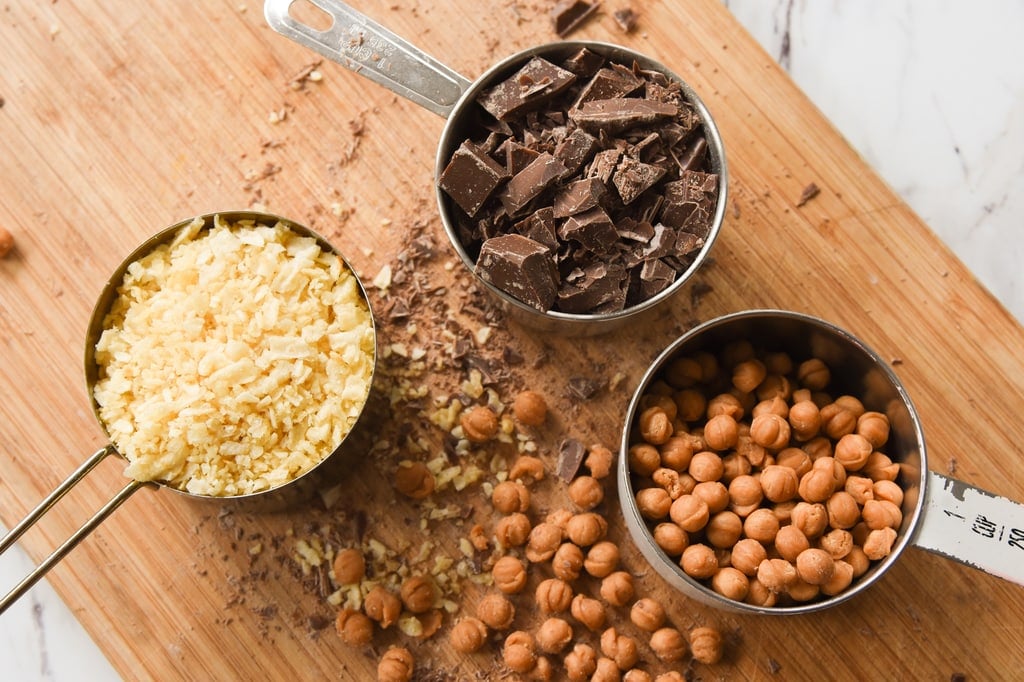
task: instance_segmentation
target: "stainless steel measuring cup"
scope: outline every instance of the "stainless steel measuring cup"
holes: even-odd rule
[[[0,615],[130,497],[139,490],[146,487],[161,488],[194,500],[229,503],[239,510],[261,512],[280,510],[310,497],[327,476],[336,474],[338,460],[344,456],[345,446],[356,430],[355,425],[331,453],[304,473],[276,486],[254,493],[216,497],[190,493],[163,483],[131,480],[62,544],[47,557],[0,601]],[[99,378],[99,371],[95,358],[96,345],[104,329],[104,319],[116,299],[126,271],[134,263],[161,245],[171,242],[181,229],[192,223],[195,218],[189,218],[160,231],[136,248],[112,274],[95,304],[87,330],[84,353],[86,387],[94,414],[109,438],[107,427],[100,416],[93,389]],[[95,452],[76,470],[0,540],[0,555],[4,552],[104,460],[110,456],[123,457],[112,442]],[[344,257],[324,238],[306,226],[276,215],[253,211],[225,211],[201,216],[204,230],[213,226],[215,215],[229,222],[250,221],[262,225],[282,224],[297,234],[314,239],[324,251],[338,256],[354,276],[360,295],[370,310],[369,302],[362,284]],[[360,417],[365,414],[368,395],[362,405]],[[376,343],[375,339],[372,361],[376,362]]]
[[[533,47],[503,59],[472,82],[339,0],[306,0],[331,18],[331,26],[321,30],[295,18],[289,11],[296,0],[264,0],[265,17],[273,30],[447,119],[438,146],[435,167],[435,189],[440,215],[448,238],[466,268],[475,275],[476,282],[488,291],[511,318],[540,331],[551,331],[566,335],[592,335],[606,332],[663,302],[679,292],[706,260],[724,220],[727,197],[727,170],[721,134],[703,101],[685,81],[657,61],[625,47],[593,41],[562,41]],[[455,149],[467,138],[481,110],[475,103],[480,92],[511,75],[532,57],[541,56],[554,60],[567,57],[584,47],[612,61],[628,64],[637,63],[641,68],[662,73],[681,84],[686,99],[693,105],[702,120],[712,171],[719,175],[719,192],[710,232],[693,262],[665,289],[655,296],[619,312],[600,314],[572,314],[556,311],[540,311],[503,292],[475,272],[475,261],[465,250],[456,227],[454,204],[437,183]]]
[[[907,391],[886,362],[858,338],[829,322],[804,314],[781,310],[750,310],[727,315],[699,325],[677,339],[656,358],[640,382],[629,405],[623,430],[617,473],[619,495],[626,523],[640,552],[665,580],[685,595],[716,607],[738,612],[775,615],[807,613],[823,610],[851,599],[876,583],[910,545],[919,547],[1024,586],[1024,505],[979,489],[928,469],[924,435],[917,412]],[[902,521],[892,551],[839,594],[808,603],[768,607],[730,600],[685,573],[656,543],[639,509],[628,463],[628,448],[636,441],[634,430],[643,395],[673,359],[705,351],[714,352],[737,340],[748,340],[758,347],[789,353],[794,358],[820,357],[831,369],[833,395],[847,394],[860,398],[866,409],[887,414],[892,428],[884,452],[900,467],[899,482],[904,491]]]

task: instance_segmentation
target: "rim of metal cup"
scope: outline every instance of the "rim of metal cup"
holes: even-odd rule
[[[617,468],[618,492],[627,527],[641,554],[662,578],[685,595],[710,606],[738,613],[773,615],[791,615],[812,613],[836,606],[865,591],[879,580],[913,541],[922,513],[928,476],[926,448],[920,420],[909,396],[899,379],[884,360],[857,337],[834,324],[808,314],[776,309],[739,311],[711,320],[691,329],[668,346],[651,364],[639,384],[629,404],[624,424]],[[780,342],[795,355],[824,357],[843,357],[844,363],[839,367],[830,366],[841,390],[861,398],[866,408],[887,413],[892,423],[891,443],[895,442],[899,453],[886,452],[900,467],[901,486],[904,490],[903,519],[894,547],[888,556],[876,562],[848,588],[834,596],[783,606],[766,607],[728,599],[688,575],[654,542],[652,534],[638,509],[628,465],[628,448],[632,444],[631,433],[642,396],[669,360],[680,354],[719,348],[730,340],[743,338],[769,344]],[[773,325],[787,325],[786,333],[770,331]],[[860,383],[863,389],[846,390],[852,382]]]
[[[314,239],[322,249],[337,256],[352,274],[369,312],[374,338],[373,358],[368,392],[364,399],[355,424],[336,446],[317,463],[301,474],[282,483],[261,491],[229,496],[215,496],[190,493],[164,482],[152,481],[157,486],[192,499],[239,503],[247,510],[262,511],[282,508],[310,494],[320,479],[319,473],[339,454],[362,419],[370,402],[377,361],[377,334],[375,317],[360,277],[341,252],[324,237],[307,226],[285,217],[270,213],[250,210],[226,210],[186,218],[152,235],[133,250],[111,274],[93,308],[86,333],[84,359],[86,388],[93,413],[105,436],[110,439],[106,424],[100,416],[94,390],[98,377],[98,368],[95,361],[95,348],[104,326],[104,319],[116,298],[125,273],[131,265],[160,246],[171,242],[178,233],[198,218],[203,221],[202,231],[208,231],[213,225],[216,217],[231,223],[251,220],[258,224],[273,225],[280,223],[299,235]],[[126,459],[111,442],[110,446],[119,457]]]
[[[684,79],[661,63],[637,51],[615,44],[593,41],[562,41],[538,45],[511,55],[496,63],[471,84],[455,105],[444,127],[439,143],[435,166],[435,192],[444,229],[461,262],[472,275],[475,281],[496,298],[504,311],[517,321],[538,330],[556,332],[567,335],[592,335],[610,331],[632,317],[650,310],[680,291],[705,262],[721,230],[727,203],[728,174],[723,141],[715,120],[700,97]],[[456,210],[452,201],[440,187],[438,181],[455,149],[467,138],[467,120],[475,114],[474,106],[477,95],[488,86],[510,75],[526,61],[534,56],[557,55],[565,58],[584,47],[615,61],[630,63],[635,60],[643,69],[660,72],[680,83],[683,93],[700,115],[711,160],[712,171],[718,174],[719,193],[711,228],[703,246],[689,267],[679,275],[671,285],[651,298],[618,312],[593,315],[564,313],[559,311],[540,311],[516,299],[482,278],[476,273],[475,263],[463,247],[451,214]]]

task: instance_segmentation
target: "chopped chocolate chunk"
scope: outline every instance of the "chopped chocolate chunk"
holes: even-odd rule
[[[596,207],[585,212],[569,217],[558,229],[558,237],[563,241],[573,241],[578,243],[584,248],[595,253],[608,253],[614,246],[617,236],[614,225],[606,212],[600,207]]]
[[[599,206],[605,199],[607,195],[606,185],[596,178],[588,178],[574,182],[555,195],[553,210],[553,218],[563,218],[580,213]]]
[[[560,0],[551,11],[551,15],[555,32],[558,36],[563,38],[577,28],[599,8],[599,2],[587,2],[583,0]]]
[[[479,104],[498,120],[502,121],[526,111],[538,109],[572,83],[577,78],[574,74],[540,57],[534,57],[511,77],[484,91],[478,99]]]
[[[554,211],[553,207],[546,207],[536,211],[514,225],[516,233],[523,235],[548,247],[553,251],[557,250],[559,243],[557,238]]]
[[[795,207],[801,207],[820,193],[820,188],[814,183],[812,182],[804,188],[798,201]]]
[[[594,153],[598,147],[598,139],[581,129],[577,128],[570,133],[556,146],[554,156],[565,166],[567,177],[575,174]]]
[[[648,260],[643,263],[640,272],[640,291],[643,301],[654,296],[665,289],[674,281],[677,273],[674,269],[660,260]]]
[[[603,183],[607,184],[611,181],[613,173],[622,155],[621,149],[609,149],[596,154],[588,172],[588,177],[594,177],[600,179]]]
[[[581,48],[560,65],[580,77],[589,77],[598,71],[605,64],[605,59],[600,55],[586,48]]]
[[[506,167],[509,175],[514,176],[525,168],[539,156],[539,152],[524,145],[520,144],[509,137],[499,148],[504,154],[506,161]]]
[[[618,265],[599,262],[589,265],[574,282],[563,282],[558,291],[559,309],[569,313],[585,313],[604,308],[609,311],[621,309],[625,302],[627,277],[625,269]]]
[[[552,155],[548,153],[539,155],[527,166],[511,178],[499,194],[500,201],[509,215],[515,215],[533,199],[539,195],[565,172],[565,167]]]
[[[665,169],[654,165],[643,163],[631,157],[624,157],[617,165],[614,173],[613,182],[624,204],[628,205],[656,183],[665,175]]]
[[[566,483],[571,482],[576,476],[583,461],[586,454],[586,447],[579,441],[568,437],[559,444],[559,454],[557,466],[558,475],[561,480]]]
[[[599,100],[621,98],[637,91],[644,85],[644,81],[636,76],[632,71],[614,63],[612,66],[600,69],[584,87],[576,101],[574,106],[578,107],[586,102]]]
[[[474,216],[494,191],[508,176],[503,168],[487,155],[482,153],[470,143],[464,142],[455,152],[439,179],[439,185],[470,217]]]
[[[623,218],[615,228],[620,238],[640,242],[647,242],[654,237],[654,229],[650,222],[646,221],[638,221],[631,218]]]
[[[694,140],[693,143],[687,146],[683,155],[677,158],[677,162],[681,171],[688,171],[697,170],[703,163],[707,148],[706,138],[700,137]]]
[[[638,125],[648,125],[658,121],[675,117],[680,109],[672,104],[637,98],[613,98],[615,99],[594,100],[586,102],[578,108],[569,112],[570,119],[583,128],[591,132],[604,131],[610,134],[616,133]]]
[[[578,377],[571,377],[568,382],[568,386],[570,393],[582,400],[588,400],[594,396],[601,389],[601,384],[597,381],[590,378],[576,376]]]
[[[630,6],[613,11],[613,18],[619,27],[623,32],[628,33],[635,29],[637,21],[637,16]]]
[[[548,61],[536,57],[510,76],[491,84],[480,98],[480,122],[457,153],[459,162],[439,182],[465,210],[451,215],[454,231],[468,254],[475,257],[480,277],[530,306],[575,314],[602,314],[635,305],[671,286],[691,265],[709,239],[720,193],[700,116],[679,83],[668,75],[604,57],[593,49],[573,48]],[[486,176],[488,183],[478,194],[455,188],[460,164]],[[578,3],[562,3],[566,12]],[[412,309],[417,301],[408,300],[405,307]],[[510,236],[522,241],[503,243]]]
[[[518,234],[509,234],[485,240],[481,248],[476,269],[481,278],[526,304],[543,311],[550,309],[555,300],[558,284],[558,274],[548,249],[545,245]]]

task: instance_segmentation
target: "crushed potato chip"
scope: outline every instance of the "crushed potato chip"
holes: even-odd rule
[[[180,231],[170,243],[157,248],[129,266],[95,348],[100,377],[93,389],[99,415],[116,447],[129,461],[125,474],[140,481],[157,480],[195,495],[234,496],[275,488],[303,474],[330,454],[352,429],[368,397],[374,364],[375,340],[371,314],[356,279],[340,257],[281,224],[270,226],[247,221],[228,223],[218,216],[208,231],[199,217]]]

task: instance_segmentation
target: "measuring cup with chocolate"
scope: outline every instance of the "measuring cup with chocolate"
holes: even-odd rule
[[[446,232],[460,258],[512,318],[536,328],[577,335],[603,333],[676,294],[704,262],[720,230],[726,205],[727,175],[722,139],[707,109],[694,90],[663,65],[626,47],[589,41],[566,41],[532,47],[502,60],[472,82],[337,0],[311,0],[333,20],[326,30],[315,29],[289,13],[294,0],[266,0],[264,14],[273,29],[448,119],[438,145],[435,169],[436,198]]]

